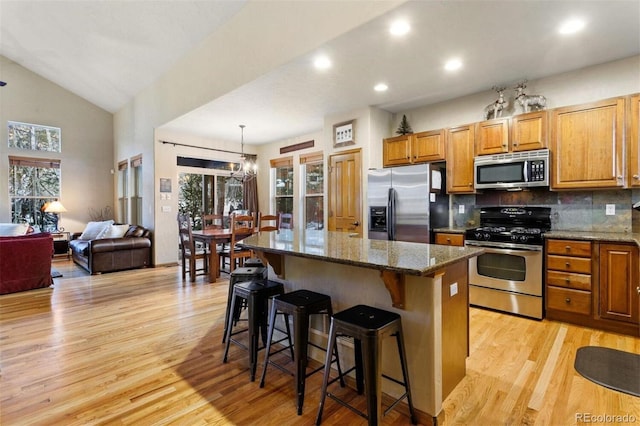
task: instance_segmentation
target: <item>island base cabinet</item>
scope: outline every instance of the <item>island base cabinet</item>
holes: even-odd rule
[[[437,417],[442,414],[442,404],[445,398],[465,376],[469,344],[468,323],[468,262],[464,260],[450,265],[430,276],[404,275],[406,304],[403,310],[392,307],[391,298],[378,270],[286,255],[284,259],[286,271],[285,288],[290,291],[304,288],[330,295],[334,312],[338,312],[358,304],[365,304],[401,314],[413,403],[421,424],[432,424]],[[402,377],[397,357],[396,339],[383,339],[382,366],[383,373],[391,377]],[[353,365],[353,345],[339,340],[338,345],[342,367],[345,371]],[[383,381],[383,392],[394,398],[400,397],[404,387]],[[320,344],[326,344],[327,324],[311,331],[312,338],[320,338]],[[324,361],[324,352],[311,351],[310,356],[320,362]]]

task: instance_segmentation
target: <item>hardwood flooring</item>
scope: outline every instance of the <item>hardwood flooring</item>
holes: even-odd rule
[[[249,381],[246,352],[232,346],[228,363],[223,365],[221,337],[228,284],[225,279],[210,285],[202,275],[193,283],[181,280],[179,267],[157,268],[89,276],[64,259],[53,264],[64,276],[56,279],[54,287],[0,296],[0,425],[169,425],[313,425],[319,399],[320,373],[308,379],[303,416],[296,416],[292,377],[270,368],[265,389]],[[448,425],[562,425],[594,423],[594,416],[634,416],[630,424],[640,424],[640,399],[610,390],[584,379],[573,368],[574,355],[579,346],[599,345],[640,353],[640,339],[549,321],[537,321],[471,308],[471,355],[467,362],[467,375],[447,399],[438,423]],[[325,425],[364,425],[367,421],[328,399],[323,418]],[[383,421],[383,425],[407,425],[408,417],[393,409]]]

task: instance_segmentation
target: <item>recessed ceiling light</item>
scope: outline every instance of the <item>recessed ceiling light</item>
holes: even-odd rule
[[[563,22],[559,28],[558,33],[565,35],[573,34],[582,30],[585,26],[585,22],[581,19],[573,18]]]
[[[444,68],[448,71],[454,71],[459,69],[462,67],[462,63],[460,59],[455,58],[446,62]]]
[[[410,31],[410,27],[409,23],[403,20],[399,20],[394,22],[391,26],[389,30],[392,35],[397,36],[401,36],[405,35]]]
[[[374,86],[374,90],[378,92],[383,92],[388,90],[388,85],[384,83],[380,83]]]
[[[314,61],[314,65],[316,69],[321,69],[321,70],[330,68],[332,64],[329,58],[325,56],[318,56]]]

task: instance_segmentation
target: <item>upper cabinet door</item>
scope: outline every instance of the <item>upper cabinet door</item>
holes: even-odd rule
[[[468,125],[452,128],[447,130],[447,193],[474,193],[474,159],[475,125]]]
[[[497,119],[489,120],[478,123],[476,138],[476,151],[477,155],[484,155],[505,153],[509,151],[509,121],[508,117],[503,119]]]
[[[444,161],[446,157],[445,144],[445,133],[444,128],[440,130],[429,131],[418,133],[413,135],[412,146],[411,151],[413,163]]]
[[[635,95],[630,98],[630,109],[629,124],[630,122],[628,137],[628,184],[632,187],[640,187],[640,134],[639,130],[640,114],[640,95]]]
[[[383,167],[402,165],[406,165],[411,163],[411,141],[412,135],[403,135],[395,137],[383,139]]]
[[[588,104],[555,109],[552,114],[552,135],[551,140],[552,162],[552,189],[609,188],[622,187],[624,183],[623,168],[623,152],[624,98],[616,98]]]
[[[525,151],[548,148],[547,139],[547,119],[548,115],[547,111],[537,111],[512,117],[511,128],[511,151]]]

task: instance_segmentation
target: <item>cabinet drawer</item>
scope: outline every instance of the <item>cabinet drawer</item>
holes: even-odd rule
[[[547,288],[547,308],[563,311],[587,315],[591,314],[591,292],[554,287],[551,286]]]
[[[547,258],[547,269],[578,273],[587,274],[591,273],[591,258],[584,258],[568,256],[548,255]]]
[[[464,235],[460,234],[440,233],[435,233],[435,244],[449,245],[456,246],[464,246]]]
[[[548,270],[547,273],[547,285],[583,290],[591,291],[591,275]]]
[[[557,240],[547,240],[547,254],[556,254],[583,257],[591,257],[591,242],[587,241],[558,240]]]

